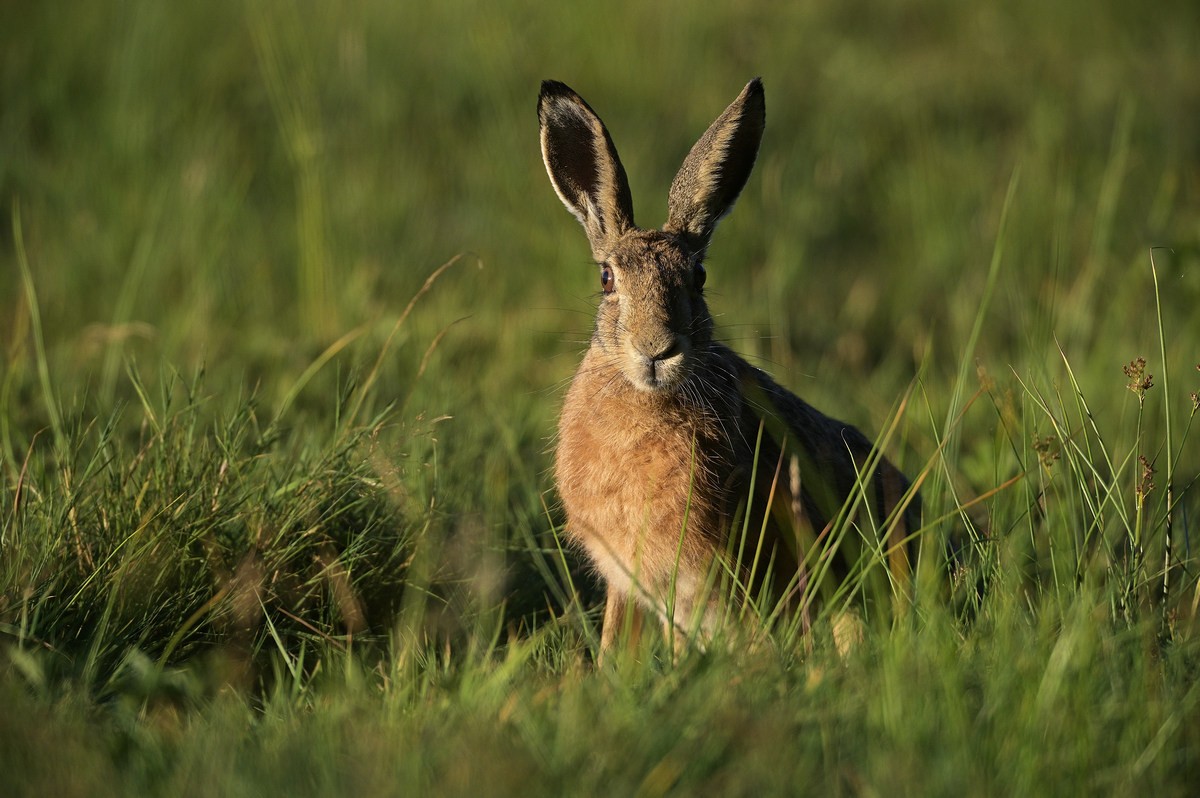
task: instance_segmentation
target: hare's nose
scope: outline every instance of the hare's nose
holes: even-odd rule
[[[669,359],[680,353],[681,349],[678,337],[672,336],[669,340],[658,342],[656,346],[650,346],[642,350],[644,355],[652,362],[661,362]],[[656,352],[652,350],[659,350]]]

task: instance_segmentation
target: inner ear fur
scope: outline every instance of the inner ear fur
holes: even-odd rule
[[[739,95],[712,124],[691,149],[671,185],[668,201],[668,220],[664,229],[690,239],[695,250],[702,251],[707,247],[716,223],[729,212],[745,185],[753,168],[765,126],[765,98],[761,78],[755,78],[748,83]]]
[[[626,175],[608,131],[599,117],[582,98],[566,85],[556,81],[543,81],[538,104],[541,150],[546,169],[554,189],[564,204],[582,224],[594,251],[602,250],[614,239],[634,226],[632,199]]]

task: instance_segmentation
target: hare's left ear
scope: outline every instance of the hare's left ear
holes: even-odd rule
[[[602,253],[623,233],[634,226],[632,199],[626,175],[609,134],[599,117],[580,96],[564,84],[556,81],[543,81],[538,104],[541,149],[546,169],[555,190],[564,204],[583,225],[594,252]]]
[[[765,101],[761,78],[749,82],[740,94],[705,132],[686,157],[670,188],[668,203],[668,219],[663,229],[687,237],[695,250],[701,251],[706,248],[716,223],[729,212],[748,179],[754,164],[765,126]]]

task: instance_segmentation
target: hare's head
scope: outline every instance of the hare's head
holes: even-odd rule
[[[539,99],[540,140],[544,162],[556,193],[584,227],[598,268],[603,294],[593,346],[599,346],[634,387],[647,392],[668,392],[678,387],[692,371],[695,354],[711,342],[712,320],[703,297],[705,251],[716,223],[729,211],[751,173],[765,124],[765,105],[761,80],[752,80],[691,149],[669,190],[667,221],[661,231],[637,228],[627,178],[607,129],[592,109],[570,87],[556,81],[544,81]]]

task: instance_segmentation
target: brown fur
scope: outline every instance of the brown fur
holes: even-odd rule
[[[872,460],[872,444],[854,427],[824,416],[713,338],[713,322],[703,296],[703,256],[715,224],[732,206],[750,174],[764,127],[765,111],[761,82],[753,80],[692,148],[671,187],[668,222],[661,231],[637,229],[625,173],[604,124],[579,96],[561,83],[545,82],[538,102],[543,156],[555,191],[583,225],[606,285],[591,343],[567,395],[560,420],[555,476],[567,515],[567,536],[585,550],[608,586],[601,648],[610,647],[631,602],[681,630],[711,634],[721,617],[712,581],[717,566],[781,600],[796,584],[830,522],[860,483],[867,483],[873,527],[882,529],[892,516],[889,556],[902,568],[906,562],[902,541],[913,518],[896,511],[909,494],[907,480],[884,459]],[[749,541],[731,539],[731,525],[748,514]],[[777,576],[774,582],[763,577],[768,561]],[[875,473],[858,476],[873,461]],[[760,472],[751,490],[750,474]]]

